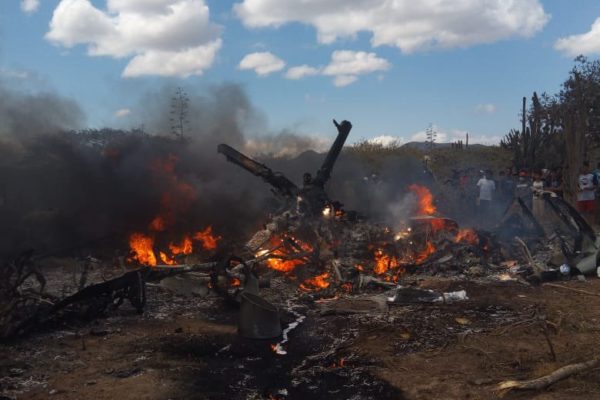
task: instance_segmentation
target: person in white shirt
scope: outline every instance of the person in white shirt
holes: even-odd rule
[[[533,175],[532,190],[533,195],[532,200],[532,213],[541,223],[544,219],[545,209],[545,201],[543,197],[544,189],[544,182],[542,178],[542,171],[535,171]]]
[[[481,177],[477,183],[479,190],[479,209],[482,214],[488,212],[491,204],[494,192],[496,188],[495,182],[487,177],[484,171],[480,171]]]

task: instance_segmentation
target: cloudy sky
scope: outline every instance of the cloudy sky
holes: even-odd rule
[[[300,133],[323,137],[333,137],[331,118],[350,119],[355,126],[350,141],[376,137],[406,141],[423,139],[426,127],[433,123],[441,141],[462,138],[466,131],[478,142],[495,143],[511,128],[519,126],[520,98],[534,91],[556,93],[578,54],[594,57],[600,55],[600,0],[221,0],[1,0],[0,5],[0,78],[25,91],[52,90],[78,101],[86,113],[91,126],[135,127],[143,124],[139,97],[169,83],[193,90],[224,82],[243,84],[256,107],[266,116],[271,130],[292,129]]]

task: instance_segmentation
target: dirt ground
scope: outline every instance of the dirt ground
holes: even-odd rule
[[[124,306],[104,318],[84,323],[67,322],[0,347],[0,399],[136,399],[368,399],[564,399],[600,399],[600,369],[583,372],[557,383],[542,392],[499,392],[494,389],[500,381],[512,379],[529,379],[544,375],[563,365],[585,361],[600,355],[596,347],[600,339],[600,279],[590,278],[584,282],[574,280],[557,284],[598,294],[593,295],[551,286],[531,287],[515,281],[466,281],[436,278],[414,280],[421,287],[443,291],[466,290],[469,300],[453,303],[394,305],[381,315],[320,315],[312,304],[301,309],[307,318],[291,335],[286,345],[287,355],[277,355],[270,349],[274,341],[244,340],[237,335],[236,320],[237,311],[226,307],[215,297],[180,297],[157,287],[149,288],[149,303],[145,315],[138,315],[130,308]]]

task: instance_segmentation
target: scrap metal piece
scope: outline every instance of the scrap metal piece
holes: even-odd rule
[[[334,124],[338,130],[338,134],[314,178],[308,173],[304,173],[304,186],[300,188],[281,173],[277,172],[225,144],[218,145],[217,151],[225,156],[227,160],[243,168],[271,185],[275,194],[285,198],[297,200],[298,213],[308,213],[319,216],[324,206],[330,202],[324,188],[331,175],[333,168],[349,134],[352,127],[351,123],[345,120],[340,123],[333,119]]]
[[[277,337],[282,334],[282,328],[277,307],[267,301],[261,297],[250,293],[245,292],[241,294],[241,302],[238,326],[239,332],[242,337],[253,339],[268,339]]]
[[[338,130],[338,134],[335,140],[332,144],[320,169],[317,171],[315,179],[313,181],[314,185],[322,188],[326,184],[330,177],[334,166],[337,159],[353,126],[349,121],[345,120],[339,123],[334,119],[333,122]]]
[[[299,190],[295,184],[282,174],[278,172],[275,172],[265,165],[258,162],[225,144],[219,144],[217,147],[217,151],[225,156],[227,160],[243,168],[256,176],[260,177],[267,183],[271,185],[276,193],[285,197],[289,197],[296,196]]]
[[[543,228],[522,199],[518,197],[516,197],[506,210],[498,226],[495,230],[499,233],[499,235],[508,238],[512,238],[515,234],[519,234],[527,236],[532,235],[538,237],[542,237],[545,235]]]

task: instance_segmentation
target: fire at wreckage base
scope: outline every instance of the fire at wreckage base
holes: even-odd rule
[[[324,189],[351,124],[335,124],[341,132],[315,178],[307,176],[303,187],[223,144],[218,149],[229,159],[270,183],[283,205],[282,210],[245,244],[245,254],[200,264],[226,241],[207,227],[161,238],[168,230],[170,206],[149,223],[147,231],[131,234],[132,257],[128,257],[129,266],[144,266],[108,281],[98,259],[86,258],[83,270],[89,280],[79,279],[79,290],[63,298],[46,296],[44,288],[63,288],[65,277],[43,276],[31,255],[25,254],[7,268],[0,285],[24,296],[12,302],[15,313],[0,320],[2,336],[15,336],[39,328],[42,323],[70,316],[92,318],[112,310],[110,321],[94,323],[120,327],[137,320],[144,339],[152,329],[146,319],[160,327],[152,340],[134,338],[140,353],[134,366],[109,373],[110,384],[86,385],[85,390],[96,387],[108,391],[122,376],[121,385],[154,376],[156,357],[173,357],[171,370],[180,372],[178,354],[195,355],[208,368],[185,379],[206,391],[208,397],[215,393],[256,393],[255,398],[305,398],[316,393],[314,388],[328,392],[330,398],[382,398],[402,398],[391,386],[372,374],[372,360],[361,355],[374,351],[395,363],[410,359],[410,353],[453,346],[456,337],[483,338],[476,332],[487,329],[511,330],[506,351],[485,346],[486,351],[507,354],[522,337],[511,332],[531,322],[531,289],[523,278],[533,282],[557,276],[558,266],[565,262],[582,272],[590,273],[597,263],[596,235],[575,210],[559,199],[544,197],[554,230],[551,235],[519,198],[492,232],[461,229],[454,220],[439,216],[433,195],[427,187],[415,183],[406,188],[415,201],[413,215],[401,229],[394,230],[347,211],[329,199]],[[84,349],[79,355],[91,364],[97,353],[85,350],[86,343],[95,345],[94,336],[113,347],[125,335],[94,327],[84,339],[78,332],[70,343],[72,350],[83,344]],[[131,318],[113,310],[127,299],[145,318]],[[393,367],[389,373],[399,373],[403,382],[410,369]],[[28,358],[54,351],[47,340],[43,350]],[[183,194],[190,192],[185,184],[173,178]],[[181,324],[181,311],[195,317]],[[102,370],[116,369],[111,358]],[[531,340],[539,349],[539,331]],[[546,293],[546,301],[557,299],[556,294]],[[61,361],[65,349],[59,348],[56,356]],[[454,358],[447,372],[456,370]],[[503,366],[511,365],[511,359],[504,359]],[[23,379],[23,387],[34,381]],[[266,362],[257,368],[256,359]],[[61,363],[59,377],[65,377]],[[514,305],[524,304],[519,312]],[[536,308],[534,318],[542,315]]]
[[[544,235],[544,230],[520,198],[509,208],[500,225],[492,233],[467,228],[461,230],[455,221],[438,216],[434,198],[429,188],[414,183],[407,188],[416,201],[412,216],[401,229],[394,231],[387,225],[372,222],[354,212],[344,210],[341,203],[329,199],[325,187],[352,127],[349,121],[338,123],[334,120],[338,134],[315,177],[305,172],[303,186],[299,187],[285,176],[223,144],[216,149],[227,159],[269,183],[282,204],[281,211],[246,243],[241,257],[228,257],[216,262],[182,265],[177,263],[197,250],[196,240],[204,251],[216,251],[222,238],[213,234],[212,226],[169,243],[169,252],[154,250],[154,234],[166,231],[171,210],[167,201],[164,210],[151,221],[148,234],[136,232],[130,236],[132,256],[128,261],[146,266],[134,274],[128,274],[94,288],[89,287],[58,302],[34,321],[50,319],[63,308],[99,296],[106,299],[103,309],[112,302],[120,303],[127,298],[141,312],[146,302],[144,287],[146,281],[167,281],[174,275],[196,273],[200,282],[238,304],[244,291],[258,296],[260,288],[268,287],[273,277],[283,276],[293,295],[294,291],[319,297],[328,297],[394,289],[405,277],[416,274],[464,274],[475,277],[495,274],[504,279],[527,277],[530,272],[544,280],[555,273],[538,265],[547,265],[551,257],[573,266],[572,272],[590,273],[598,263],[598,257],[596,236],[579,214],[560,199],[544,197],[558,225],[563,224],[562,234],[557,230],[545,251],[534,251],[542,260],[534,260],[528,246]],[[4,336],[10,336],[33,325],[26,317],[4,328]],[[25,271],[33,264],[28,257],[15,261],[15,268],[24,270],[27,277],[33,273]],[[170,159],[157,166],[156,170],[173,173],[175,159]],[[189,186],[172,175],[168,175],[187,196],[190,192]],[[19,286],[24,282],[7,277],[7,286]],[[523,237],[515,241],[517,233]],[[42,282],[40,292],[45,288]]]

